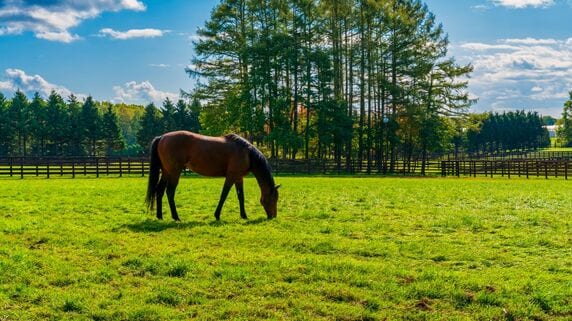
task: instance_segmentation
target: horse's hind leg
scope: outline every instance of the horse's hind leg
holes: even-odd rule
[[[167,186],[167,181],[166,177],[162,175],[162,176],[158,184],[156,194],[156,206],[157,204],[156,213],[156,217],[161,220],[162,218],[162,199],[165,192],[165,190]]]
[[[176,208],[175,201],[174,202],[175,191],[179,181],[179,177],[177,174],[177,177],[169,180],[167,184],[167,196],[170,208],[172,218],[176,221],[180,221]]]
[[[224,203],[233,184],[233,182],[227,178],[225,181],[221,194],[219,202],[217,207],[215,211],[215,219],[218,220],[220,219],[220,214]]]
[[[247,219],[247,215],[245,210],[244,201],[243,181],[242,177],[241,179],[237,180],[235,184],[236,189],[239,202],[240,210],[240,214],[242,219]]]

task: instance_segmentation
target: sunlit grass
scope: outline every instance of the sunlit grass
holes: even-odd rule
[[[157,221],[145,210],[143,202],[146,182],[144,178],[59,179],[0,179],[0,320],[157,320],[212,319],[322,319],[359,320],[432,319],[469,320],[570,319],[572,315],[572,183],[564,180],[375,178],[318,178],[277,177],[277,183],[282,183],[278,219],[269,221],[258,203],[259,191],[253,178],[245,181],[246,207],[250,220],[241,221],[234,191],[230,194],[219,223],[213,217],[222,184],[220,179],[185,178],[180,183],[177,196],[181,223],[171,222],[167,207],[164,221]]]

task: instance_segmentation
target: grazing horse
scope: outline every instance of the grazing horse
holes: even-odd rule
[[[177,221],[179,220],[174,199],[175,192],[182,170],[187,168],[201,175],[215,177],[226,177],[219,202],[214,214],[216,221],[220,219],[222,207],[232,186],[235,185],[239,202],[241,218],[248,219],[244,206],[243,179],[249,172],[253,173],[261,190],[261,197],[260,201],[266,212],[268,219],[275,218],[277,213],[278,189],[280,185],[276,186],[268,162],[262,153],[246,140],[234,134],[227,135],[222,137],[212,137],[201,135],[187,131],[174,131],[157,137],[152,141],[150,153],[150,169],[146,199],[147,206],[152,211],[156,199],[156,215],[158,219],[162,219],[162,199],[166,190],[172,218]]]

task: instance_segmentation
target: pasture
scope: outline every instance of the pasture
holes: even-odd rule
[[[275,180],[281,184],[278,218],[269,222],[259,202],[259,190],[252,176],[245,180],[246,207],[250,220],[241,221],[234,188],[230,194],[218,223],[213,216],[222,185],[222,179],[183,178],[177,190],[177,202],[181,223],[172,222],[166,205],[164,221],[157,221],[143,206],[147,178],[0,179],[0,320],[184,320],[192,318],[208,320],[232,319],[349,320],[564,320],[572,318],[572,202],[571,183],[562,179],[361,178],[279,177]]]

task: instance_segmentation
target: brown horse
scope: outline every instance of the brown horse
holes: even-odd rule
[[[177,221],[179,220],[174,199],[175,192],[182,170],[187,168],[201,175],[215,177],[226,177],[219,202],[214,214],[217,221],[220,219],[222,207],[232,186],[236,186],[240,209],[240,214],[243,219],[248,219],[244,207],[243,177],[252,171],[262,192],[260,201],[266,212],[269,219],[277,217],[278,186],[275,185],[269,164],[263,154],[245,139],[233,134],[222,137],[209,137],[186,131],[177,131],[167,133],[154,139],[151,145],[150,156],[151,161],[146,201],[148,207],[151,211],[156,200],[156,214],[158,219],[162,219],[162,198],[166,190],[172,218]]]

